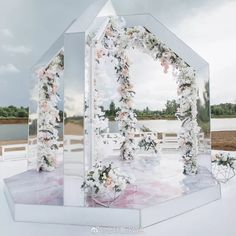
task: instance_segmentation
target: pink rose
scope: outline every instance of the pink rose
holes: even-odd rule
[[[36,73],[38,78],[41,79],[42,79],[45,73],[45,69],[44,68],[40,68]]]

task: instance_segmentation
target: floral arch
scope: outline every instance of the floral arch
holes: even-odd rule
[[[130,62],[125,50],[131,48],[135,48],[141,50],[149,55],[155,60],[159,62],[163,68],[165,74],[172,68],[172,73],[176,79],[178,98],[177,102],[178,108],[176,112],[176,117],[182,122],[179,138],[179,142],[182,152],[182,156],[184,160],[184,168],[183,173],[187,175],[197,174],[198,135],[200,129],[197,122],[197,102],[198,94],[194,69],[163,43],[153,34],[149,30],[142,26],[138,26],[126,28],[121,19],[110,18],[105,30],[99,40],[94,38],[94,35],[89,35],[87,41],[89,46],[94,48],[95,54],[95,60],[98,65],[103,58],[109,58],[114,66],[120,93],[121,110],[117,114],[116,120],[119,122],[120,133],[124,136],[124,141],[121,147],[121,158],[124,160],[134,160],[135,148],[134,138],[137,122],[136,115],[133,108],[133,98],[135,93],[132,82],[129,75]],[[96,103],[96,99],[93,99],[95,104],[91,104],[94,109],[93,119],[102,121],[101,124],[105,121],[104,115]],[[95,127],[95,135],[98,139],[98,130],[101,128],[97,121],[98,127]],[[93,78],[95,87],[94,89],[96,92],[96,78]]]

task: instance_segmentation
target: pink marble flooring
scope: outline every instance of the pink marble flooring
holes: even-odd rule
[[[124,162],[114,158],[105,160],[108,162],[112,161],[114,165],[120,167],[123,171],[134,175],[136,180],[134,184],[129,185],[125,191],[113,201],[105,202],[101,204],[85,195],[85,206],[90,207],[100,207],[107,206],[117,208],[131,208],[140,209],[154,205],[197,191],[210,187],[217,184],[211,173],[204,167],[199,167],[199,173],[195,176],[186,176],[182,174],[183,166],[182,161],[176,153],[172,154],[166,154],[158,157],[142,156],[131,162]],[[15,202],[25,204],[64,205],[64,193],[63,195],[64,183],[63,168],[62,166],[55,171],[51,172],[43,172],[39,173],[33,170],[22,173],[4,180],[7,187]],[[80,189],[80,185],[78,184],[77,188]]]
[[[63,167],[61,166],[53,172],[38,172],[34,170],[30,170],[6,179],[4,179],[5,184],[7,187],[15,203],[28,204],[32,204],[55,205],[63,205]]]
[[[140,209],[156,205],[161,203],[196,191],[200,191],[203,189],[217,184],[216,180],[213,178],[211,173],[204,167],[199,167],[199,173],[195,176],[187,176],[182,173],[182,169],[183,163],[179,160],[176,159],[176,155],[170,156],[165,159],[167,160],[160,160],[160,163],[154,161],[149,159],[146,160],[147,163],[143,163],[143,159],[137,160],[126,166],[122,163],[122,168],[127,171],[135,175],[136,180],[135,184],[129,185],[121,195],[113,201],[105,202],[100,202],[87,197],[87,206],[96,207],[103,207],[101,206],[120,208],[131,208]],[[119,166],[119,162],[115,161],[114,164]],[[151,166],[147,164],[151,162]]]

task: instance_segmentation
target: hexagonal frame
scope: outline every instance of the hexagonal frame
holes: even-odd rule
[[[69,205],[58,206],[54,205],[43,205],[20,203],[14,197],[14,189],[11,188],[9,183],[17,177],[21,184],[22,174],[5,180],[5,193],[14,218],[17,221],[39,222],[46,223],[75,224],[81,225],[102,226],[131,227],[145,227],[191,210],[220,198],[220,187],[217,182],[208,188],[204,188],[199,191],[184,195],[167,201],[152,207],[141,209],[102,208],[84,207]],[[111,1],[103,0],[99,0],[88,8],[81,17],[74,21],[71,25],[41,59],[33,69],[34,70],[40,66],[45,66],[58,51],[64,47],[65,57],[65,68],[64,72],[65,84],[65,93],[71,92],[80,93],[80,101],[76,100],[76,103],[84,104],[84,97],[85,59],[85,52],[84,47],[85,43],[86,33],[94,24],[95,18],[100,24],[104,16],[112,15],[116,14]],[[198,80],[204,77],[208,77],[208,63],[199,56],[152,16],[147,14],[145,15],[131,15],[123,16],[128,26],[141,25],[145,26],[155,34],[185,61],[196,69],[197,76]],[[84,116],[83,105],[78,115]],[[65,113],[69,102],[65,98]],[[39,181],[36,171],[33,179]],[[76,196],[77,193],[71,192],[70,194]],[[78,78],[75,82],[71,78]],[[210,160],[206,165],[210,166]],[[23,174],[29,174],[29,171]],[[78,183],[73,186],[78,186]]]

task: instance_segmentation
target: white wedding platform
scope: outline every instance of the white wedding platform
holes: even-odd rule
[[[116,201],[108,208],[89,202],[85,203],[84,195],[79,188],[82,183],[82,178],[74,175],[76,169],[72,171],[72,176],[67,175],[63,179],[63,171],[62,167],[53,172],[44,172],[39,174],[33,170],[30,170],[4,180],[5,186],[5,193],[13,216],[16,221],[51,223],[72,224],[98,226],[132,227],[136,228],[149,226],[211,202],[220,198],[220,187],[217,182],[212,176],[209,170],[202,168],[197,177],[185,176],[179,173],[182,167],[182,163],[176,157],[176,153],[169,154],[163,154],[160,165],[155,166],[155,162],[147,161],[145,169],[143,161],[137,160],[133,167],[133,171],[139,178],[134,186],[130,186],[123,195],[120,200]],[[156,173],[154,180],[151,175],[143,176],[146,169],[150,170],[150,165],[152,166],[151,171],[152,176]],[[171,164],[172,168],[168,168]]]
[[[66,114],[63,137],[64,143],[63,152],[59,151],[58,168],[51,172],[37,172],[34,165],[37,154],[37,144],[28,146],[28,157],[29,167],[27,171],[4,180],[4,190],[13,218],[17,221],[82,225],[120,227],[146,227],[194,209],[216,200],[220,198],[220,186],[211,174],[211,155],[209,145],[209,137],[203,137],[203,145],[199,147],[199,152],[197,156],[198,172],[194,175],[183,175],[184,164],[181,158],[181,153],[175,138],[169,138],[162,137],[162,147],[157,155],[151,155],[147,153],[139,153],[133,161],[124,161],[119,158],[119,151],[114,147],[104,146],[101,160],[105,163],[112,163],[124,171],[131,173],[135,176],[135,182],[131,184],[110,205],[102,205],[91,200],[81,189],[85,173],[92,165],[95,153],[94,148],[96,144],[92,135],[85,141],[85,132],[94,125],[92,121],[84,122],[85,112],[84,104],[87,94],[93,95],[93,85],[89,84],[89,93],[85,88],[85,60],[86,54],[85,45],[88,34],[95,31],[95,37],[100,38],[111,16],[117,16],[122,17],[126,27],[142,26],[155,35],[189,65],[195,69],[200,98],[204,92],[204,87],[208,80],[208,63],[199,56],[151,15],[133,15],[119,16],[119,12],[114,7],[111,1],[99,0],[89,7],[82,16],[75,20],[33,68],[32,73],[40,67],[45,67],[63,48],[64,54],[64,72],[63,76],[64,96],[64,113]],[[33,98],[31,106],[29,143],[37,137],[38,101]],[[37,85],[37,77],[32,82],[32,90],[35,94],[35,84]],[[71,123],[75,125],[76,129],[69,129]],[[208,124],[210,120],[208,111]],[[90,70],[94,70],[91,65]]]

